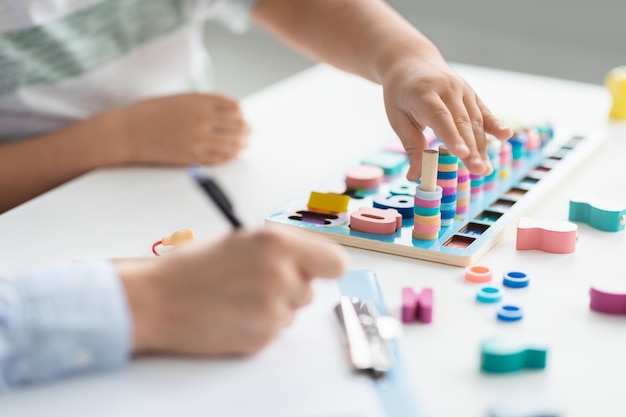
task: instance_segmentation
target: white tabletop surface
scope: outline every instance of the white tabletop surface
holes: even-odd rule
[[[474,301],[475,287],[464,282],[462,268],[352,248],[347,248],[353,268],[369,268],[377,273],[389,308],[397,315],[402,286],[433,287],[435,296],[434,322],[430,325],[406,325],[402,340],[417,397],[427,417],[484,417],[493,405],[541,402],[556,406],[565,417],[626,416],[626,402],[622,396],[626,385],[626,317],[601,315],[590,311],[588,291],[593,280],[603,280],[625,289],[626,232],[601,232],[581,223],[575,254],[557,255],[534,251],[516,251],[514,228],[479,262],[499,273],[516,268],[532,276],[531,286],[507,296],[524,307],[527,316],[519,323],[500,324],[495,320],[492,306],[479,305]],[[262,227],[266,216],[288,201],[314,189],[315,185],[348,167],[395,136],[385,118],[380,86],[320,65],[270,87],[244,100],[244,107],[253,129],[249,148],[234,162],[215,168],[215,174],[229,194],[242,221],[250,228]],[[179,229],[191,227],[198,238],[215,238],[230,229],[211,202],[192,185],[182,169],[132,168],[92,172],[0,216],[0,273],[6,274],[62,259],[98,256],[149,256],[151,243]],[[523,122],[550,121],[558,129],[606,136],[606,143],[526,214],[536,219],[567,220],[569,199],[584,194],[626,203],[626,176],[621,173],[626,152],[625,127],[607,122],[610,97],[602,87],[470,66],[455,65],[496,114]],[[194,415],[194,402],[208,401],[202,393],[200,368],[181,360],[138,361],[122,372],[66,380],[59,383],[13,393],[0,399],[0,416],[52,415],[77,416],[96,415],[98,405],[115,401],[114,416],[127,417],[148,414],[144,399],[155,396],[153,415]],[[531,334],[544,339],[549,347],[547,369],[495,376],[479,372],[479,342],[488,335]]]

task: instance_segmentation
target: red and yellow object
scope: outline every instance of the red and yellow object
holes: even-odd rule
[[[192,229],[183,229],[175,232],[171,235],[167,237],[164,237],[160,240],[156,242],[152,245],[152,251],[156,256],[160,256],[156,249],[159,245],[166,246],[177,246],[183,243],[188,242],[194,241],[195,237]]]

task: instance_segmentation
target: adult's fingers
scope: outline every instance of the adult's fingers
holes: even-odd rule
[[[337,245],[321,239],[303,235],[299,233],[293,233],[288,236],[290,246],[295,260],[299,265],[301,270],[309,277],[335,278],[343,275],[347,267],[347,256],[344,250]]]
[[[304,306],[310,303],[313,298],[313,289],[309,281],[302,283],[301,281],[299,288],[291,295],[290,302],[292,308],[296,309]]]
[[[203,106],[204,110],[209,111],[240,111],[240,107],[239,102],[235,99],[231,97],[220,94],[212,93],[210,94],[201,94],[200,97],[204,104]]]
[[[206,121],[204,125],[205,125],[204,130],[211,133],[221,133],[237,135],[242,135],[247,136],[250,131],[250,127],[243,119],[237,118],[221,118],[217,117]]]

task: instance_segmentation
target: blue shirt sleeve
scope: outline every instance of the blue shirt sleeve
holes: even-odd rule
[[[78,373],[118,368],[129,361],[132,344],[132,333],[130,313],[123,286],[111,262],[106,260],[98,260],[62,264],[7,278],[0,278],[0,392],[16,387]]]

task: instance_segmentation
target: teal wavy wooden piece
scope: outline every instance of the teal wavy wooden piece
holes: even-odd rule
[[[614,232],[623,230],[626,224],[626,206],[613,201],[603,200],[592,200],[588,201],[571,199],[569,206],[569,221],[584,222],[597,229],[605,231]]]
[[[481,344],[481,370],[490,373],[510,373],[519,371],[525,369],[543,369],[546,367],[547,349],[546,345],[511,338],[497,337],[484,340]]]

